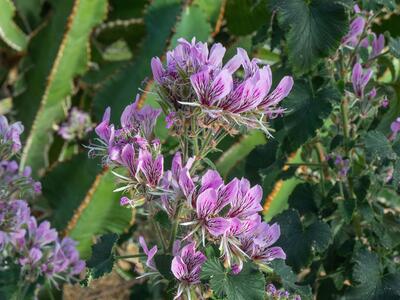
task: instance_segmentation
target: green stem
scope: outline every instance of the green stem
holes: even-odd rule
[[[200,163],[204,156],[206,156],[209,151],[211,148],[210,146],[213,135],[211,129],[209,129],[205,135],[204,141],[202,142],[201,147],[198,154],[196,156],[195,160],[191,169],[190,174],[193,175],[197,169]]]
[[[348,110],[348,99],[345,97],[342,102],[341,105],[342,126],[343,127],[344,141],[346,153],[347,154],[348,143],[349,137],[349,129]]]
[[[24,280],[20,280],[18,284],[18,288],[15,294],[14,294],[12,299],[15,300],[24,300],[29,287],[29,283],[28,285]]]
[[[51,286],[49,281],[46,285],[46,289],[51,300],[55,300],[54,296],[51,290]]]
[[[179,225],[179,220],[181,208],[181,204],[180,201],[178,201],[176,213],[175,213],[173,226],[171,231],[170,236],[168,248],[168,251],[171,252],[173,247],[174,241],[175,241]]]
[[[167,248],[167,244],[165,240],[161,229],[158,223],[156,222],[154,217],[155,213],[155,209],[151,201],[148,202],[151,204],[149,204],[151,215],[152,216],[150,220],[157,234],[163,249],[164,253],[166,252]]]

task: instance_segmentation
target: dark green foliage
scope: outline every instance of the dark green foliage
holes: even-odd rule
[[[339,98],[339,95],[337,91],[333,86],[329,85],[316,89],[311,82],[301,81],[297,81],[294,85],[294,89],[286,100],[285,105],[289,111],[288,115],[283,120],[286,133],[287,142],[290,146],[291,151],[295,150],[308,139],[314,135],[316,130],[322,126],[325,118],[328,116],[332,109],[332,102],[336,102]],[[301,124],[301,130],[297,127]]]
[[[155,264],[161,275],[165,277],[166,279],[170,280],[174,278],[174,276],[171,271],[171,265],[173,257],[174,256],[169,255],[162,254],[154,256],[154,260]]]
[[[98,242],[92,246],[92,254],[90,258],[87,262],[87,267],[91,269],[91,276],[95,279],[100,277],[107,273],[111,272],[115,261],[114,246],[118,239],[118,235],[114,233],[109,233],[111,234],[106,234],[100,237]]]
[[[312,224],[308,225],[303,224],[298,214],[295,210],[288,210],[272,218],[271,223],[280,223],[281,231],[281,238],[279,239],[277,244],[281,246],[287,255],[287,263],[295,269],[298,270],[303,267],[309,265],[312,258],[312,254],[324,252],[332,241],[332,233],[328,224],[320,221],[313,222]]]
[[[390,38],[389,47],[389,49],[393,55],[394,56],[397,58],[400,58],[400,39],[399,37],[397,38]]]
[[[389,159],[395,159],[396,155],[393,150],[391,145],[388,140],[383,133],[376,131],[371,131],[366,134],[364,138],[364,141],[367,153],[368,154],[370,158],[374,158],[378,157],[382,159],[386,158]]]
[[[288,53],[290,61],[294,69],[298,73],[304,73],[310,70],[318,61],[318,59],[326,57],[336,50],[339,45],[340,39],[347,32],[348,24],[348,20],[344,6],[334,1],[326,0],[315,0],[311,1],[297,0],[283,0],[281,1],[275,1],[278,10],[281,23],[288,29],[287,38]]]
[[[264,294],[265,280],[263,275],[251,264],[245,264],[242,271],[237,275],[231,273],[223,267],[218,259],[214,258],[210,258],[203,264],[201,276],[202,280],[209,280],[211,288],[212,288],[216,296],[221,298],[225,297],[229,300],[244,300],[249,299],[260,300],[264,299]]]
[[[60,163],[49,171],[42,180],[43,192],[50,206],[54,212],[51,220],[53,226],[59,230],[64,230],[66,226],[72,217],[75,211],[85,197],[96,176],[101,170],[101,166],[94,160],[89,160],[86,153],[81,153],[66,161]]]
[[[226,12],[227,26],[231,33],[237,35],[246,35],[251,33],[257,30],[261,26],[269,23],[270,19],[270,14],[267,9],[267,1],[265,0],[256,1],[246,0],[232,0],[227,2]]]
[[[400,273],[388,273],[384,274],[377,255],[365,249],[359,249],[354,255],[353,260],[354,264],[353,271],[353,278],[355,282],[355,287],[350,288],[346,295],[346,299],[364,299],[368,300],[389,299],[398,299],[400,296]]]
[[[289,266],[287,266],[283,260],[276,260],[272,262],[271,263],[271,268],[273,268],[275,274],[277,274],[280,278],[282,284],[285,289],[295,292],[295,293],[300,295],[303,299],[310,299],[312,296],[311,292],[311,288],[308,286],[302,286],[298,284],[297,283],[297,277]]]

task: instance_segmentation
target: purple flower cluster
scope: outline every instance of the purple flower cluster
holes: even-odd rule
[[[90,116],[86,112],[82,111],[75,107],[73,107],[69,114],[68,119],[65,123],[61,124],[60,128],[58,129],[58,133],[63,139],[67,141],[71,141],[76,139],[80,140],[84,138],[87,133],[92,130],[92,124]]]
[[[17,162],[13,160],[12,161],[4,160],[0,162],[0,199],[12,198],[15,197],[19,198],[24,197],[32,197],[37,195],[41,193],[41,183],[32,179],[31,175],[31,169],[28,165],[22,172],[19,172],[19,166]]]
[[[40,277],[44,277],[56,284],[57,277],[69,281],[74,278],[73,277],[81,272],[85,266],[84,262],[79,259],[79,253],[77,252],[75,242],[69,238],[58,239],[58,235],[55,229],[50,228],[50,222],[44,221],[38,225],[35,217],[30,215],[30,210],[26,202],[22,200],[13,200],[9,201],[0,201],[0,250],[4,255],[1,259],[10,258],[21,267],[21,274],[25,281],[29,283],[33,283]]]
[[[100,152],[104,157],[105,164],[113,164],[122,165],[128,168],[132,175],[136,176],[138,171],[139,155],[146,160],[152,152],[158,152],[159,148],[159,143],[158,139],[153,139],[153,131],[157,118],[160,114],[161,110],[146,106],[141,109],[139,107],[139,95],[137,95],[135,102],[125,108],[120,119],[121,126],[117,129],[114,124],[110,124],[110,119],[111,109],[107,108],[105,112],[101,123],[95,129],[99,139],[100,145],[92,146],[91,153],[95,153]],[[152,163],[148,161],[145,163]]]
[[[209,51],[206,43],[198,42],[194,39],[190,42],[179,38],[177,47],[167,53],[165,66],[162,65],[161,61],[158,57],[152,58],[151,65],[154,79],[157,84],[157,90],[162,100],[166,101],[168,108],[168,126],[172,126],[171,115],[178,118],[178,112],[187,111],[191,114],[198,106],[201,110],[198,116],[201,120],[200,124],[208,125],[217,121],[222,121],[221,126],[228,128],[237,125],[253,128],[260,128],[267,132],[266,120],[283,114],[285,110],[280,106],[280,102],[290,93],[293,85],[293,78],[286,75],[271,93],[272,75],[269,65],[260,67],[261,61],[257,59],[250,60],[248,54],[244,49],[238,48],[237,54],[224,65],[222,62],[226,49],[219,43],[213,45]],[[245,76],[240,77],[237,72],[242,65]]]
[[[182,194],[184,194],[189,208],[193,212],[188,215],[188,220],[180,225],[192,227],[184,239],[197,235],[204,245],[206,239],[213,242],[218,242],[226,264],[230,267],[234,266],[239,273],[245,260],[250,259],[262,263],[266,263],[277,258],[285,259],[285,255],[281,247],[271,247],[278,239],[280,235],[279,225],[275,224],[270,226],[262,221],[258,213],[263,209],[260,203],[262,196],[262,189],[258,185],[251,187],[247,179],[234,179],[226,185],[217,171],[209,170],[203,176],[197,187],[186,171],[182,173],[180,182]]]
[[[139,108],[139,96],[134,103],[126,107],[121,116],[120,127],[110,124],[110,108],[106,110],[100,124],[95,128],[98,144],[92,146],[90,153],[103,156],[103,161],[112,167],[122,186],[116,189],[130,195],[121,198],[121,205],[133,207],[143,206],[145,212],[147,207],[152,218],[159,208],[164,210],[174,225],[171,229],[168,248],[163,233],[169,229],[155,226],[155,232],[159,237],[164,253],[172,253],[171,271],[179,283],[177,298],[184,293],[190,293],[191,287],[200,284],[200,272],[205,259],[204,250],[207,245],[218,246],[225,267],[235,274],[240,273],[245,261],[252,261],[260,265],[268,264],[271,260],[287,258],[283,249],[274,245],[280,237],[280,225],[263,223],[260,215],[263,192],[259,185],[251,186],[249,180],[236,178],[225,184],[218,171],[208,170],[196,175],[198,165],[214,144],[218,144],[216,132],[222,127],[228,131],[237,125],[266,130],[266,119],[275,117],[284,112],[279,103],[289,94],[293,84],[292,77],[284,77],[274,91],[270,92],[272,81],[270,66],[261,66],[257,59],[250,60],[243,48],[223,66],[222,60],[226,50],[218,43],[208,50],[207,44],[180,39],[178,47],[167,53],[167,63],[164,67],[159,58],[153,58],[151,64],[159,95],[163,101],[161,105],[166,115],[167,127],[176,133],[176,126],[184,126],[186,133],[179,136],[183,153],[176,151],[169,169],[164,163],[160,141],[154,138],[153,130],[161,110],[147,106]],[[143,275],[159,275],[156,264],[158,246],[148,247],[143,237],[139,237],[139,242],[147,258],[145,263],[150,272]],[[189,126],[194,135],[197,129],[210,138],[201,142],[201,148],[187,135]],[[234,72],[243,66],[242,79]],[[119,168],[124,173],[116,173]]]
[[[185,290],[189,292],[187,288],[188,286],[200,283],[200,274],[202,265],[206,260],[206,256],[202,253],[200,251],[196,251],[196,245],[194,241],[181,249],[175,256],[172,261],[171,270],[174,275],[180,282],[177,293],[175,299],[179,298]]]
[[[354,48],[355,51],[365,48],[368,53],[368,60],[361,64],[360,61],[360,55],[357,53],[352,72],[351,79],[355,96],[362,100],[367,96],[366,99],[373,100],[376,96],[377,92],[374,87],[366,96],[365,89],[373,74],[373,72],[370,66],[370,61],[381,54],[385,46],[385,37],[381,34],[378,36],[367,28],[368,23],[366,19],[367,17],[360,9],[357,5],[353,9],[358,15],[352,22],[348,33],[342,40],[342,45]],[[387,98],[381,105],[385,108],[388,104]]]
[[[341,179],[345,179],[350,169],[350,160],[348,159],[342,159],[344,158],[340,155],[336,155],[336,157],[334,161],[334,163],[339,172],[339,178]]]
[[[276,287],[272,284],[268,284],[266,288],[268,299],[275,300],[301,300],[301,297],[298,295],[291,295],[288,291],[280,289],[276,289]]]
[[[0,115],[0,159],[4,160],[9,158],[20,150],[22,146],[21,144],[20,137],[24,129],[23,125],[19,122],[13,123],[14,124],[9,124],[7,119],[4,115]]]

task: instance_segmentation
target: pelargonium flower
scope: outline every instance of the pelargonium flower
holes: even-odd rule
[[[172,261],[171,266],[171,270],[174,275],[180,282],[177,294],[174,300],[180,297],[184,291],[190,294],[190,286],[200,283],[200,276],[201,268],[203,264],[206,260],[206,256],[202,253],[200,251],[196,251],[196,245],[194,241],[181,249],[180,253],[175,256]]]
[[[254,231],[245,235],[241,238],[242,248],[251,259],[257,262],[266,263],[276,259],[286,259],[286,255],[281,247],[276,247],[278,246],[270,247],[280,238],[280,226],[276,223],[270,225],[262,221]]]
[[[347,174],[350,169],[350,160],[348,159],[342,159],[344,158],[340,155],[337,155],[335,160],[334,162],[336,166],[339,170],[339,178],[346,178]]]
[[[365,17],[360,16],[358,17],[357,17],[351,22],[349,32],[343,37],[342,42],[343,45],[348,45],[353,47],[357,45],[359,41],[360,37],[364,30],[366,22],[364,18]]]
[[[127,106],[122,113],[120,121],[122,127],[116,128],[114,124],[110,124],[110,117],[111,111],[108,107],[105,112],[101,123],[95,128],[100,145],[89,146],[91,155],[99,152],[104,155],[104,160],[106,164],[112,163],[117,164],[121,164],[121,152],[126,145],[129,144],[133,145],[135,150],[138,154],[139,149],[146,149],[154,144],[152,139],[155,123],[161,111],[160,109],[156,109],[146,106],[141,109],[138,108],[139,95],[137,95],[135,102]]]
[[[301,300],[301,297],[298,295],[291,295],[288,291],[281,289],[277,289],[274,284],[271,283],[266,286],[266,292],[268,297],[271,297],[267,299],[282,300]]]
[[[15,161],[11,161],[5,160],[0,162],[0,198],[4,199],[8,198],[19,197],[28,197],[37,195],[41,193],[41,183],[34,181],[31,175],[31,169],[28,165],[22,172],[19,172],[19,164]]]
[[[157,271],[156,265],[155,264],[154,259],[153,259],[158,250],[157,245],[154,246],[150,249],[148,249],[147,245],[143,237],[141,235],[139,238],[139,242],[144,252],[147,256],[146,266],[150,269],[154,271]]]
[[[69,141],[76,139],[83,139],[88,132],[92,129],[92,124],[91,119],[89,114],[83,111],[82,111],[75,107],[73,107],[70,112],[68,118],[66,122],[62,124],[58,130],[58,133],[64,140]]]
[[[139,153],[138,164],[137,169],[143,174],[146,179],[146,184],[149,186],[154,188],[157,187],[159,182],[163,175],[163,168],[164,160],[163,156],[159,153],[154,159],[150,151],[140,149]]]
[[[194,182],[190,176],[189,172],[194,162],[194,158],[189,158],[185,165],[183,165],[182,160],[182,154],[178,150],[175,154],[172,160],[171,170],[167,170],[164,174],[161,180],[160,185],[161,189],[165,192],[161,194],[161,201],[164,208],[167,213],[171,216],[173,216],[176,210],[179,199],[185,198],[189,199],[191,198],[195,188]]]
[[[10,125],[6,117],[0,114],[0,159],[7,159],[11,156],[16,153],[21,149],[22,145],[21,146],[20,136],[23,132],[24,128],[21,122],[16,122]]]
[[[11,201],[0,201],[0,251],[4,249],[7,244],[15,244],[17,239],[23,237],[26,231],[25,226],[28,222],[30,218],[30,210],[26,202],[22,200],[13,200]]]
[[[364,95],[364,90],[372,76],[372,70],[370,69],[365,69],[364,71],[360,63],[356,63],[353,68],[352,75],[352,81],[354,92],[356,96],[362,98]]]
[[[10,201],[0,201],[0,248],[3,254],[7,256],[21,266],[21,276],[25,277],[30,282],[36,281],[39,276],[43,276],[50,280],[56,284],[56,278],[62,278],[69,281],[76,275],[82,271],[85,265],[83,261],[79,259],[79,254],[76,248],[76,243],[69,238],[65,238],[60,242],[56,230],[51,228],[49,222],[45,221],[38,224],[36,218],[30,215],[30,210],[25,200],[12,200]]]
[[[222,60],[226,50],[221,44],[214,44],[209,52],[207,45],[193,39],[191,43],[183,39],[178,39],[179,44],[175,49],[167,53],[167,61],[165,69],[159,58],[153,58],[152,64],[153,77],[157,83],[159,95],[168,103],[171,109],[170,113],[181,110],[190,110],[196,107],[200,107],[203,113],[204,119],[199,124],[205,124],[218,121],[221,126],[232,127],[239,125],[255,128],[261,128],[268,133],[265,116],[272,118],[281,114],[285,111],[279,105],[283,98],[287,96],[293,87],[293,79],[288,76],[284,77],[276,89],[269,94],[272,82],[272,74],[269,66],[259,67],[260,61],[256,59],[250,60],[247,53],[244,49],[238,48],[236,55],[223,66]],[[242,66],[244,70],[244,79],[234,74]]]
[[[193,188],[188,204],[193,210],[193,214],[188,217],[186,222],[181,223],[182,226],[190,226],[187,234],[184,239],[192,238],[193,235],[200,236],[204,245],[206,240],[220,243],[220,250],[226,265],[239,273],[245,260],[252,259],[262,263],[267,263],[273,259],[286,257],[281,248],[277,247],[271,247],[279,237],[279,226],[275,224],[271,226],[262,222],[258,212],[262,210],[261,202],[262,198],[262,189],[258,185],[251,187],[249,181],[243,178],[240,180],[236,178],[227,184],[224,183],[218,172],[209,169],[201,179],[201,185],[197,188]]]
[[[375,33],[371,33],[371,37],[367,37],[363,39],[360,43],[360,46],[368,49],[371,44],[371,52],[369,55],[369,59],[372,59],[376,57],[381,53],[384,48],[385,44],[385,39],[383,34],[379,34],[378,38]]]

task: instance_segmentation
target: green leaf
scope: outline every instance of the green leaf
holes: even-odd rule
[[[246,158],[246,157],[256,146],[261,145],[266,143],[266,138],[264,132],[254,130],[245,135],[240,137],[239,141],[231,146],[227,151],[222,154],[216,163],[217,170],[218,170],[222,177],[226,178],[231,170],[241,161]]]
[[[82,153],[75,156],[70,160],[59,163],[48,172],[41,181],[42,183],[42,193],[48,202],[53,212],[51,220],[51,224],[58,230],[64,230],[70,220],[86,195],[93,183],[96,177],[101,171],[101,165],[94,159],[88,159],[88,155],[86,153]]]
[[[107,9],[107,0],[81,0],[75,1],[64,36],[59,46],[56,57],[52,64],[45,89],[39,97],[30,100],[36,103],[40,101],[39,109],[36,114],[33,124],[28,136],[21,159],[21,168],[29,164],[35,173],[48,164],[47,152],[52,140],[53,124],[58,123],[65,117],[65,107],[67,97],[71,95],[72,91],[74,77],[86,71],[89,58],[88,48],[89,36],[94,26],[101,22],[105,16]],[[44,59],[48,60],[50,58],[46,57]]]
[[[287,115],[283,118],[284,128],[286,132],[286,144],[290,145],[289,152],[294,151],[311,137],[315,135],[316,130],[320,128],[324,124],[324,120],[330,113],[332,109],[332,102],[338,101],[340,98],[338,91],[332,86],[329,85],[313,91],[313,87],[308,83],[304,81],[296,81],[293,90],[285,100],[285,106],[288,110]]]
[[[185,8],[182,14],[180,22],[176,25],[176,32],[172,38],[172,42],[171,47],[175,47],[177,44],[177,39],[184,38],[190,41],[194,36],[199,41],[206,41],[211,33],[212,29],[208,21],[207,20],[206,16],[203,12],[197,5],[192,5]]]
[[[119,202],[121,194],[113,192],[115,185],[115,176],[109,171],[104,171],[97,176],[80,205],[71,219],[66,230],[66,234],[78,242],[77,248],[82,257],[86,258],[90,255],[92,240],[93,236],[111,232],[121,234],[128,228],[131,223],[132,217],[132,213],[131,209],[121,206]],[[80,174],[81,170],[77,169],[77,174]]]
[[[301,296],[303,300],[312,298],[312,294],[310,286],[306,286],[297,284],[297,277],[289,266],[287,266],[283,260],[275,260],[271,262],[270,267],[273,268],[275,274],[277,274],[280,278],[283,286],[286,290],[293,291]]]
[[[314,198],[314,190],[310,183],[303,183],[305,184],[298,185],[290,195],[288,201],[290,207],[296,209],[302,215],[308,213],[317,213],[318,211],[316,202]]]
[[[15,14],[15,6],[11,0],[0,0],[0,36],[3,41],[9,46],[17,51],[21,51],[25,49],[28,41],[27,37],[21,29],[14,23],[13,18]]]
[[[285,26],[289,27],[289,31],[286,36],[288,45],[289,59],[296,73],[304,73],[310,70],[320,59],[328,56],[338,48],[341,38],[348,32],[348,18],[344,6],[333,1],[329,0],[315,0],[311,1],[297,0],[282,0],[277,3],[279,11],[280,22]]]
[[[281,231],[281,236],[277,243],[277,245],[281,246],[287,255],[287,263],[291,266],[298,270],[310,263],[313,252],[321,253],[325,251],[331,242],[332,238],[331,230],[329,225],[321,221],[317,221],[306,227],[301,221],[297,210],[289,209],[278,215],[271,220],[271,224],[276,222],[280,225]]]
[[[396,154],[395,154],[389,141],[383,133],[378,131],[371,131],[364,135],[364,142],[367,154],[370,158],[380,157],[381,158],[396,159]]]
[[[349,198],[350,199],[341,200],[339,201],[338,206],[339,210],[341,214],[344,218],[347,224],[351,222],[353,215],[356,205],[355,199]]]
[[[26,29],[30,32],[31,32],[39,25],[41,21],[41,17],[40,15],[42,8],[43,2],[45,1],[41,0],[32,0],[28,1],[22,0],[15,0],[13,1],[16,7],[18,14],[21,18],[22,19]]]
[[[13,295],[18,289],[18,283],[20,276],[21,268],[19,265],[8,262],[3,262],[2,260],[2,263],[6,263],[8,267],[6,270],[1,270],[0,273],[0,299],[13,299]]]
[[[251,33],[258,29],[261,25],[269,23],[270,15],[269,11],[267,9],[267,1],[265,0],[256,1],[246,0],[231,0],[227,2],[226,13],[227,26],[229,31],[233,34],[238,35],[246,35]]]
[[[354,254],[353,261],[355,264],[353,270],[353,279],[358,285],[351,287],[345,296],[345,299],[358,299],[369,300],[392,299],[400,299],[400,273],[390,274],[383,274],[379,259],[377,255],[365,249],[360,249]]]
[[[98,278],[102,276],[107,273],[111,273],[115,260],[113,248],[118,239],[118,235],[114,233],[109,233],[111,234],[106,234],[101,236],[98,242],[92,246],[92,254],[90,258],[87,262],[87,267],[91,269],[91,274],[94,279]]]
[[[161,275],[165,277],[166,279],[170,280],[174,279],[174,276],[171,270],[171,264],[174,257],[170,255],[165,254],[161,254],[159,255],[155,255],[154,257],[154,261],[158,271],[159,271]]]
[[[210,22],[213,28],[215,27],[219,19],[221,10],[225,8],[225,4],[223,0],[193,0],[193,4],[197,5],[207,16],[208,21]],[[221,6],[224,5],[223,7]]]
[[[400,160],[396,160],[395,164],[394,165],[393,175],[393,179],[392,183],[393,187],[397,188],[400,184]]]
[[[204,264],[202,268],[201,275],[202,280],[209,280],[213,292],[219,297],[225,297],[229,300],[245,300],[249,299],[256,300],[264,300],[265,279],[262,273],[256,269],[253,265],[248,263],[244,265],[243,269],[238,275],[231,274],[223,267],[217,258],[209,258]]]
[[[400,37],[394,38],[390,37],[389,44],[389,49],[392,55],[400,59]]]

